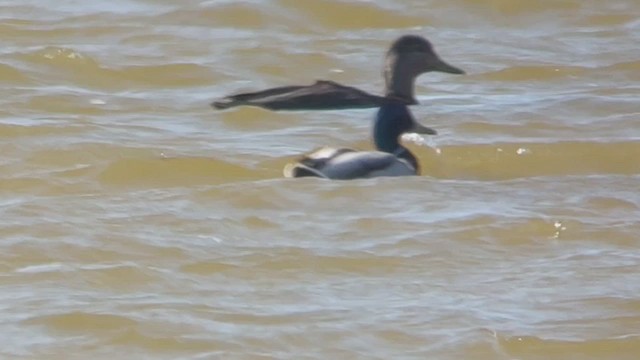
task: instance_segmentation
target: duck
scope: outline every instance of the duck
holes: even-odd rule
[[[462,70],[443,61],[436,55],[430,42],[420,35],[404,35],[393,41],[386,53],[383,72],[385,82],[384,95],[380,96],[372,94],[352,86],[347,86],[333,81],[319,80],[310,85],[297,85],[277,87],[255,92],[247,92],[226,96],[211,103],[212,108],[220,110],[241,106],[254,106],[276,111],[285,110],[331,110],[377,108],[390,103],[397,104],[414,105],[418,103],[414,95],[414,83],[418,75],[430,71],[436,71],[454,74],[465,74]]]
[[[285,166],[283,173],[286,178],[311,177],[339,180],[344,180],[390,176],[402,176],[419,175],[421,171],[417,160],[410,150],[401,144],[401,136],[406,133],[414,133],[430,135],[437,135],[436,131],[417,122],[411,113],[406,99],[414,99],[414,82],[419,75],[432,71],[438,71],[454,74],[464,74],[464,71],[445,62],[436,54],[430,42],[421,36],[403,36],[394,42],[387,54],[384,74],[387,86],[384,103],[380,105],[373,122],[373,142],[376,150],[362,151],[350,148],[340,148],[324,147],[301,157],[296,161]]]
[[[284,177],[288,178],[309,177],[316,177],[335,180],[345,180],[386,176],[400,176],[419,175],[420,169],[416,157],[405,147],[400,142],[401,136],[406,133],[414,133],[430,135],[437,135],[436,131],[415,121],[406,104],[399,102],[390,102],[380,107],[375,117],[373,129],[373,140],[376,150],[370,151],[361,151],[350,148],[343,148],[323,147],[309,154],[301,156],[296,162],[287,164],[283,171]]]

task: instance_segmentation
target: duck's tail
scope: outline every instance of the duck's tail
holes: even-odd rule
[[[327,176],[318,170],[308,166],[298,163],[289,163],[284,166],[283,173],[284,177],[288,178],[311,177],[328,178]]]

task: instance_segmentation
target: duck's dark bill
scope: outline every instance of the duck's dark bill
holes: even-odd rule
[[[434,66],[434,71],[445,72],[445,73],[456,74],[466,74],[463,70],[453,66],[441,60],[439,60]]]
[[[217,109],[225,109],[241,105],[261,107],[272,110],[332,110],[366,108],[372,108],[379,107],[389,100],[383,97],[370,94],[354,87],[345,86],[331,81],[318,81],[312,85],[300,86],[287,86],[274,88],[256,92],[236,94],[214,101],[211,105]]]

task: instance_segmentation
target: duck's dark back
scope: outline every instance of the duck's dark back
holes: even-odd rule
[[[277,87],[256,92],[243,93],[227,96],[210,104],[217,109],[225,109],[243,105],[260,107],[272,110],[329,110],[371,108],[378,107],[387,102],[387,98],[371,94],[359,89],[334,82],[321,80],[311,85]]]

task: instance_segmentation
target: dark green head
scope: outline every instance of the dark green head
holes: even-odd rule
[[[435,135],[436,131],[417,122],[411,114],[407,106],[399,103],[390,103],[381,106],[376,115],[373,130],[373,137],[376,148],[381,151],[392,153],[396,153],[401,147],[399,139],[402,134],[409,133],[413,133]]]
[[[406,105],[398,102],[389,102],[380,107],[376,115],[373,130],[373,138],[375,145],[378,150],[390,153],[409,162],[418,173],[420,172],[418,161],[409,150],[402,146],[400,142],[400,136],[406,133],[413,133],[435,135],[436,131],[417,122],[415,120]]]

